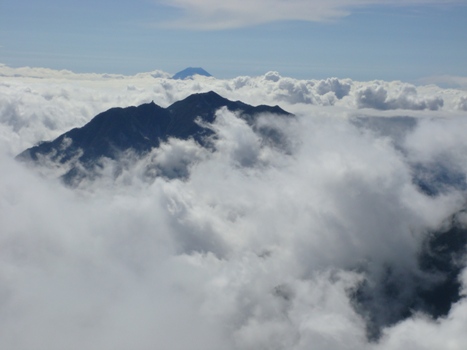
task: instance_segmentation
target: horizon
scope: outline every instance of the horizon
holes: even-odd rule
[[[174,73],[186,67],[202,67],[218,78],[231,78],[244,75],[255,76],[277,70],[281,75],[299,79],[320,79],[328,77],[350,78],[356,80],[397,80],[415,82],[440,76],[467,77],[467,44],[467,5],[465,1],[408,1],[403,4],[395,0],[381,4],[373,0],[363,6],[359,1],[326,3],[317,0],[304,4],[297,0],[292,1],[285,10],[279,1],[274,0],[268,9],[261,1],[254,1],[243,10],[234,5],[210,4],[203,1],[191,5],[188,1],[145,2],[141,1],[112,4],[106,2],[74,4],[49,0],[33,3],[6,0],[1,4],[0,62],[12,67],[42,67],[57,70],[65,69],[78,73],[101,73],[131,75],[156,69]],[[252,19],[247,10],[256,15]]]
[[[414,80],[393,79],[393,80],[376,79],[360,80],[348,77],[328,76],[324,76],[321,78],[312,77],[303,79],[290,76],[284,75],[277,71],[267,71],[254,75],[240,75],[229,78],[224,78],[211,74],[210,70],[203,67],[188,66],[175,72],[170,72],[159,69],[137,72],[134,74],[110,73],[106,72],[80,72],[67,69],[55,69],[47,67],[21,66],[17,67],[8,65],[0,61],[0,77],[10,78],[15,76],[17,77],[32,78],[36,77],[47,78],[55,76],[60,76],[63,78],[70,78],[69,74],[82,78],[89,77],[94,75],[104,77],[120,77],[131,78],[141,75],[157,73],[158,77],[163,77],[171,79],[177,74],[189,69],[202,69],[210,74],[209,78],[228,81],[243,77],[253,78],[264,77],[270,74],[276,74],[282,78],[288,78],[300,81],[317,81],[329,79],[349,80],[355,82],[376,82],[380,81],[389,83],[394,82],[398,82],[410,84],[416,86],[423,86],[434,85],[442,89],[446,89],[467,90],[467,76],[456,76],[448,75],[430,76]]]

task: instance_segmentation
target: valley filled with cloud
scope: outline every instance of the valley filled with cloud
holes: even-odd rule
[[[285,349],[463,349],[467,343],[467,272],[465,268],[467,164],[467,90],[444,89],[434,85],[417,86],[399,81],[354,81],[350,79],[296,80],[272,71],[257,77],[242,76],[230,79],[197,76],[192,79],[173,80],[168,73],[156,71],[134,75],[85,74],[34,68],[12,68],[0,65],[0,347],[6,349]],[[36,167],[14,159],[19,153],[41,142],[52,140],[72,128],[81,127],[98,114],[114,107],[137,106],[151,101],[164,108],[192,94],[213,91],[227,99],[254,105],[277,105],[296,116],[288,118],[268,113],[260,115],[253,126],[226,108],[218,109],[214,123],[208,125],[212,147],[204,147],[192,139],[170,139],[146,154],[122,153],[119,159],[101,159],[91,175],[72,187],[61,182],[62,166],[46,161]],[[271,139],[259,130],[273,130]]]

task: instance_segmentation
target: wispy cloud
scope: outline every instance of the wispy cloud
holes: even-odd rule
[[[369,5],[392,5],[399,6],[456,3],[462,1],[424,0],[348,0],[291,0],[287,1],[281,0],[250,0],[228,1],[204,0],[163,0],[157,2],[182,10],[182,17],[164,24],[168,26],[204,30],[215,30],[241,27],[276,21],[289,20],[312,21],[325,21],[334,20],[350,14],[352,10]]]

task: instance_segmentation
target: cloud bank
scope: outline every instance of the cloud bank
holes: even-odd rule
[[[172,80],[167,72],[156,71],[129,76],[101,74],[77,74],[67,71],[56,71],[39,68],[11,68],[1,64],[0,69],[0,113],[1,123],[0,138],[4,137],[11,154],[16,154],[40,141],[52,139],[76,126],[83,125],[98,113],[113,107],[125,107],[131,105],[138,105],[152,101],[164,107],[193,93],[204,92],[212,90],[223,96],[232,100],[239,100],[253,105],[260,104],[279,105],[288,111],[296,113],[313,107],[334,106],[338,112],[346,115],[358,113],[363,114],[388,114],[395,110],[404,110],[404,114],[430,116],[439,116],[439,111],[449,114],[462,114],[465,110],[466,91],[440,88],[433,85],[417,86],[397,81],[389,82],[378,81],[360,82],[349,79],[331,78],[320,80],[299,80],[281,76],[278,72],[268,72],[264,75],[255,77],[242,76],[227,80],[216,79],[212,77],[198,77],[192,80]]]
[[[359,82],[334,78],[318,81],[297,81],[272,72],[260,77],[240,77],[230,80],[202,78],[181,82],[145,74],[134,77],[64,77],[57,71],[53,77],[9,76],[0,82],[0,165],[5,171],[0,172],[0,346],[6,349],[189,349],[439,349],[449,343],[452,348],[465,348],[467,274],[460,258],[460,298],[444,315],[435,320],[426,311],[422,291],[438,284],[445,276],[440,269],[431,271],[420,264],[419,253],[432,234],[466,229],[465,186],[467,145],[465,112],[456,104],[464,92],[433,87],[415,87],[399,82]],[[269,143],[233,113],[220,109],[212,128],[216,131],[215,152],[201,147],[192,140],[171,140],[143,158],[128,154],[119,163],[105,162],[98,177],[70,190],[52,176],[41,175],[12,158],[26,147],[83,124],[103,109],[151,101],[165,106],[194,92],[209,90],[253,104],[278,104],[297,115],[294,121],[262,115],[258,125],[282,130],[285,144],[279,146]],[[360,105],[365,91],[380,88],[387,94],[372,104]],[[433,186],[431,195],[420,183],[425,180]],[[434,110],[429,101],[444,101]],[[446,181],[455,174],[458,181]],[[419,311],[402,315],[410,309]]]

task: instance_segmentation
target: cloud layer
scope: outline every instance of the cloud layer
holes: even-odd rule
[[[418,187],[416,170],[423,166],[426,177],[441,168],[466,179],[467,150],[465,113],[458,103],[464,92],[430,87],[417,87],[398,82],[359,82],[334,78],[318,81],[297,81],[272,72],[260,77],[239,77],[228,81],[202,77],[184,81],[171,81],[162,73],[149,73],[133,77],[77,76],[58,72],[38,77],[30,71],[3,77],[0,87],[0,165],[5,171],[0,172],[0,347],[7,349],[183,349],[189,348],[216,349],[440,349],[448,339],[453,348],[463,348],[467,342],[465,334],[467,303],[462,297],[445,316],[435,321],[421,312],[404,318],[397,314],[413,301],[419,284],[433,285],[437,277],[420,268],[417,256],[430,233],[447,231],[451,217],[465,229],[465,188],[432,178],[439,192],[431,196]],[[297,115],[294,121],[263,115],[257,126],[279,129],[285,137],[280,147],[268,142],[234,114],[221,109],[212,128],[216,131],[215,152],[203,148],[191,140],[171,140],[142,159],[128,153],[119,164],[104,161],[99,178],[83,183],[76,189],[65,188],[55,177],[41,175],[12,158],[26,147],[80,125],[107,108],[153,101],[165,106],[192,93],[212,89],[226,97],[254,104],[278,104]],[[382,331],[378,340],[367,340],[369,320]],[[365,290],[374,301],[357,303],[355,292]],[[392,277],[401,293],[384,293]],[[467,283],[465,270],[459,277],[464,294]]]
[[[204,92],[212,90],[231,100],[239,100],[253,105],[260,104],[279,105],[285,109],[295,113],[312,107],[334,106],[345,115],[354,114],[360,109],[362,114],[369,113],[373,115],[399,110],[413,110],[408,114],[438,116],[438,111],[450,114],[461,114],[465,109],[466,92],[461,90],[442,89],[433,85],[423,86],[416,86],[397,81],[389,82],[378,81],[366,82],[359,82],[348,79],[329,78],[322,80],[299,80],[281,76],[278,72],[269,72],[262,76],[254,77],[242,76],[228,80],[200,77],[193,80],[172,80],[167,72],[156,71],[130,76],[99,74],[77,74],[67,71],[56,71],[38,68],[11,68],[1,64],[0,71],[2,78],[0,85],[0,113],[1,123],[0,138],[4,137],[12,154],[16,154],[39,141],[51,139],[75,126],[82,125],[99,113],[111,107],[137,105],[153,101],[164,107],[193,93]],[[11,141],[10,132],[17,137]]]

